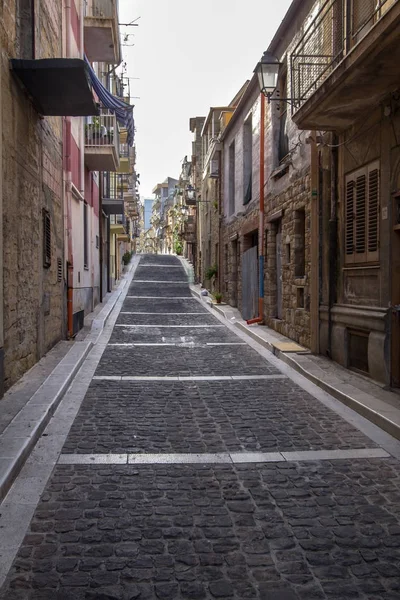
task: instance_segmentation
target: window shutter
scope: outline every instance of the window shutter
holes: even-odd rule
[[[43,209],[43,264],[44,268],[49,268],[51,265],[51,224],[50,213],[45,209]]]
[[[345,209],[346,213],[345,218],[345,245],[346,261],[351,262],[354,258],[354,216],[355,218],[354,209],[354,178],[349,178],[346,183],[346,204]]]
[[[373,261],[378,260],[379,242],[379,216],[380,212],[379,201],[379,170],[377,165],[372,165],[369,170],[368,177],[368,258],[367,256],[368,261]]]
[[[379,219],[380,213],[379,190],[379,163],[375,162],[345,177],[345,222],[344,226],[345,242],[345,263],[360,263],[375,262],[379,260]]]
[[[355,191],[356,195],[355,228],[355,262],[366,262],[366,223],[367,217],[366,213],[367,183],[366,173],[363,173],[356,178],[356,187]]]

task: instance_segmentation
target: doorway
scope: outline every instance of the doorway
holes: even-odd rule
[[[277,223],[276,240],[276,319],[282,319],[282,222],[281,220]]]

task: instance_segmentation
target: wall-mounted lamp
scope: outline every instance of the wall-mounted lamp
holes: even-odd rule
[[[302,99],[286,98],[279,98],[281,97],[271,98],[277,89],[278,84],[279,72],[282,65],[277,58],[268,51],[265,51],[260,61],[256,66],[254,70],[258,77],[260,90],[266,97],[269,103],[272,101],[284,101],[291,104],[298,104]]]

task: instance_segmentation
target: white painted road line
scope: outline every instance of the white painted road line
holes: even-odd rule
[[[202,344],[191,341],[172,342],[148,343],[109,343],[108,346],[115,347],[156,347],[169,346],[182,347],[199,348],[203,348],[209,346],[240,346],[247,345],[244,343],[208,343]]]
[[[275,462],[305,462],[325,460],[367,459],[376,458],[390,458],[390,454],[380,448],[368,448],[364,449],[344,450],[329,450],[294,452],[271,452],[267,453],[257,452],[183,453],[157,453],[89,454],[61,454],[57,463],[65,465],[84,464],[88,465],[93,464],[130,464],[142,465],[149,464],[249,464]]]
[[[115,325],[115,327],[128,328],[174,328],[197,329],[205,329],[224,328],[225,326],[221,324],[219,325],[163,325],[141,324],[119,324],[121,323]]]
[[[160,301],[161,300],[168,300],[166,301],[175,300],[196,300],[191,296],[176,297],[170,296],[172,297],[164,296],[141,296],[129,295],[125,297],[127,298],[134,299],[151,299]]]
[[[177,313],[171,312],[136,312],[126,311],[122,311],[118,314],[133,315],[171,315],[176,316],[197,315],[206,315],[210,316],[210,312],[193,312],[181,313],[175,312]],[[189,325],[187,326],[191,326],[193,325]]]
[[[99,381],[144,381],[142,382],[151,381],[218,381],[261,380],[282,380],[287,379],[287,375],[277,374],[273,374],[269,375],[256,375],[234,376],[124,376],[120,375],[112,376],[94,376],[92,380]]]

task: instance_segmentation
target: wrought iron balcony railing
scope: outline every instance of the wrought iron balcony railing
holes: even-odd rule
[[[123,200],[124,196],[123,191],[123,182],[122,175],[118,173],[114,172],[102,172],[102,194],[103,198],[111,200]]]
[[[322,84],[330,74],[358,42],[360,42],[398,0],[327,0],[320,2],[309,22],[305,24],[304,33],[291,54],[291,96],[296,100],[293,105],[294,111],[302,105]]]
[[[112,18],[118,14],[118,4],[117,0],[85,0],[85,16],[100,18]]]
[[[115,114],[104,108],[100,108],[100,115],[95,117],[88,118],[85,127],[85,147],[108,148],[106,147],[115,149],[115,153],[118,157],[120,144],[119,141],[119,129]]]

